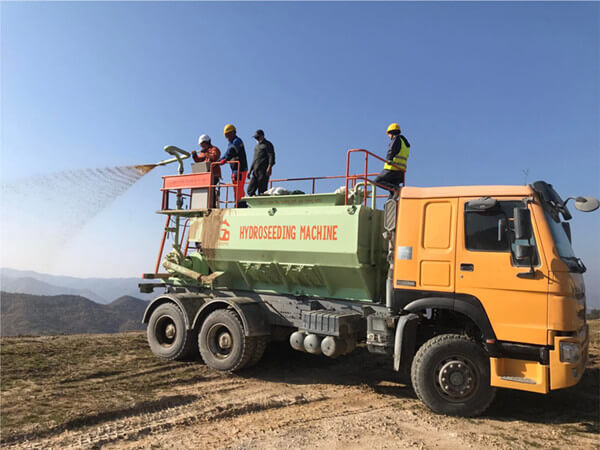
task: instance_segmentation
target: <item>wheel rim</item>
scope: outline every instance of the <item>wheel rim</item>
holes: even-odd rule
[[[177,328],[175,323],[172,318],[167,316],[163,316],[156,321],[155,333],[157,340],[161,346],[167,348],[172,346],[176,340],[177,336]]]
[[[226,359],[231,354],[234,344],[234,340],[231,332],[227,327],[222,324],[215,324],[209,329],[207,334],[208,348],[215,357],[219,359]]]
[[[478,386],[479,382],[478,372],[471,361],[463,357],[455,356],[442,360],[437,366],[434,375],[436,388],[441,395],[448,400],[454,402],[463,402],[473,396]]]

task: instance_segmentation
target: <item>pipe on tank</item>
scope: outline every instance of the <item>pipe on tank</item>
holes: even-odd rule
[[[388,271],[388,276],[386,280],[386,308],[391,311],[392,307],[393,299],[393,271],[391,267]]]
[[[394,256],[394,242],[395,232],[385,232],[389,234],[388,245],[388,253],[387,257],[389,265],[386,281],[386,290],[385,294],[386,302],[386,307],[388,311],[392,312],[393,300],[393,294],[394,290],[393,283]]]
[[[179,174],[183,174],[184,171],[183,160],[188,158],[192,155],[190,153],[173,145],[169,145],[164,147],[164,151],[175,157],[173,158],[162,161],[155,165],[164,165],[173,162],[177,161],[179,164],[179,171],[178,169]]]
[[[165,260],[162,265],[168,270],[171,270],[179,274],[198,281],[201,281],[204,275],[200,273],[169,261]]]

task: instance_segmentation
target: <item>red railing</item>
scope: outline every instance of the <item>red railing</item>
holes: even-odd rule
[[[191,194],[181,192],[181,189],[208,188],[208,205],[227,208],[230,204],[236,205],[235,194],[237,183],[219,183],[215,176],[215,167],[221,165],[217,162],[212,162],[208,173],[189,174],[163,177],[165,180],[163,190],[163,210],[169,210],[169,194],[175,194],[179,192],[184,196],[191,199]],[[347,204],[350,190],[355,188],[359,182],[389,191],[389,187],[375,182],[372,178],[377,176],[380,172],[369,172],[369,158],[375,159],[380,168],[384,163],[393,164],[365,149],[351,149],[347,151],[345,175],[312,177],[304,177],[273,179],[269,180],[269,187],[273,187],[273,183],[311,182],[311,193],[315,194],[317,181],[341,179],[345,179],[345,203]],[[363,171],[358,173],[351,173],[351,161],[353,154],[363,154]],[[386,194],[375,194],[374,198],[385,198]],[[363,201],[366,206],[368,196],[365,188],[365,193]],[[228,164],[239,167],[239,161],[233,161]],[[230,200],[230,192],[234,198]],[[215,202],[214,196],[218,196]],[[222,193],[225,193],[224,199]]]
[[[333,176],[311,177],[291,178],[279,179],[274,179],[269,181],[271,187],[273,187],[273,183],[307,181],[312,181],[312,187],[311,194],[317,193],[315,192],[316,186],[316,181],[323,180],[341,179],[345,179],[347,177],[344,175],[339,175],[337,176]],[[378,173],[373,173],[368,176],[374,176],[378,175]]]
[[[225,209],[230,204],[236,204],[235,191],[237,187],[237,183],[219,183],[215,176],[215,166],[221,165],[217,162],[213,162],[210,167],[210,171],[203,173],[194,173],[179,175],[167,176],[163,176],[163,186],[161,190],[163,194],[162,198],[161,209],[165,211],[169,210],[170,196],[179,194],[191,200],[191,193],[181,191],[185,189],[204,188],[208,188],[208,205],[224,205]],[[224,200],[219,196],[216,203],[212,203],[218,189],[222,193],[224,190],[225,194]],[[233,200],[229,200],[229,195],[230,189],[233,193]],[[239,161],[232,161],[230,164],[239,166]],[[213,183],[216,179],[217,183]]]
[[[209,191],[208,204],[212,206],[214,204],[218,207],[223,204],[226,209],[230,203],[236,205],[236,195],[237,183],[220,183],[217,178],[217,183],[213,184],[212,181],[215,180],[215,167],[222,165],[218,162],[212,162],[210,167],[211,183],[209,185]],[[234,165],[238,165],[236,170],[238,177],[240,173],[239,168],[239,161],[232,161],[227,164]],[[225,190],[225,198],[223,201],[220,195],[223,189]],[[233,200],[229,200],[230,187],[233,193]],[[213,203],[213,196],[217,196],[217,201]]]
[[[274,183],[297,182],[312,181],[312,186],[311,193],[314,194],[316,190],[316,182],[320,180],[345,179],[345,204],[348,204],[348,198],[351,189],[355,188],[359,181],[364,183],[364,193],[363,204],[366,204],[368,198],[366,186],[371,184],[375,190],[376,186],[389,192],[389,187],[376,182],[371,178],[377,176],[381,172],[369,172],[369,156],[384,164],[388,162],[384,159],[364,149],[351,149],[347,151],[346,166],[346,171],[345,175],[332,176],[310,177],[271,179],[268,186],[272,188]],[[350,173],[351,165],[351,156],[355,153],[360,153],[364,154],[364,172],[353,174]],[[385,194],[378,195],[375,191],[371,198],[384,198],[389,195]],[[398,165],[392,164],[396,167],[400,168]]]
[[[372,153],[365,149],[351,149],[347,151],[346,166],[346,175],[345,204],[348,204],[348,196],[350,184],[352,181],[352,187],[356,186],[357,182],[360,181],[364,182],[364,197],[363,201],[365,206],[368,198],[367,191],[367,184],[371,184],[373,187],[373,199],[387,197],[385,194],[381,195],[376,195],[376,187],[379,187],[389,192],[389,187],[376,182],[368,178],[374,175],[369,173],[369,156],[385,164],[387,163],[400,169],[401,167],[386,160]],[[359,153],[359,152],[364,154],[364,173],[351,175],[350,172],[350,158],[353,153]]]
[[[171,216],[167,215],[166,221],[160,246],[159,248],[159,252],[156,264],[154,273],[159,273],[160,262],[164,248],[164,246],[167,234],[167,229],[169,226]]]

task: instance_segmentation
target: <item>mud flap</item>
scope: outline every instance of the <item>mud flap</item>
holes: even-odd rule
[[[394,371],[400,371],[405,369],[410,361],[410,357],[414,354],[416,338],[416,331],[420,318],[418,315],[411,313],[399,317],[396,328],[394,344]]]
[[[152,300],[145,310],[142,322],[146,324],[148,323],[153,312],[159,305],[166,303],[174,303],[183,313],[186,329],[190,329],[192,324],[190,319],[195,316],[197,312],[206,302],[206,296],[201,295],[193,296],[188,295],[184,297],[179,296],[176,294],[164,294]]]
[[[203,305],[196,314],[192,326],[195,329],[199,329],[200,325],[208,315],[214,310],[231,308],[238,314],[242,322],[245,336],[251,337],[256,336],[266,336],[270,334],[270,328],[266,320],[265,312],[261,305],[257,301],[250,298],[242,297],[219,297]]]
[[[234,300],[233,306],[240,316],[244,325],[245,335],[248,336],[264,336],[270,334],[270,329],[265,319],[265,313],[260,304],[250,299],[239,298]]]

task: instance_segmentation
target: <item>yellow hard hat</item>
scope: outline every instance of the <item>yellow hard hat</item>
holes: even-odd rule
[[[235,132],[236,130],[235,126],[231,124],[226,124],[224,128],[224,134],[227,134],[231,132]]]
[[[392,131],[396,131],[400,132],[401,131],[400,127],[398,123],[391,123],[388,127],[386,132],[388,133]]]

